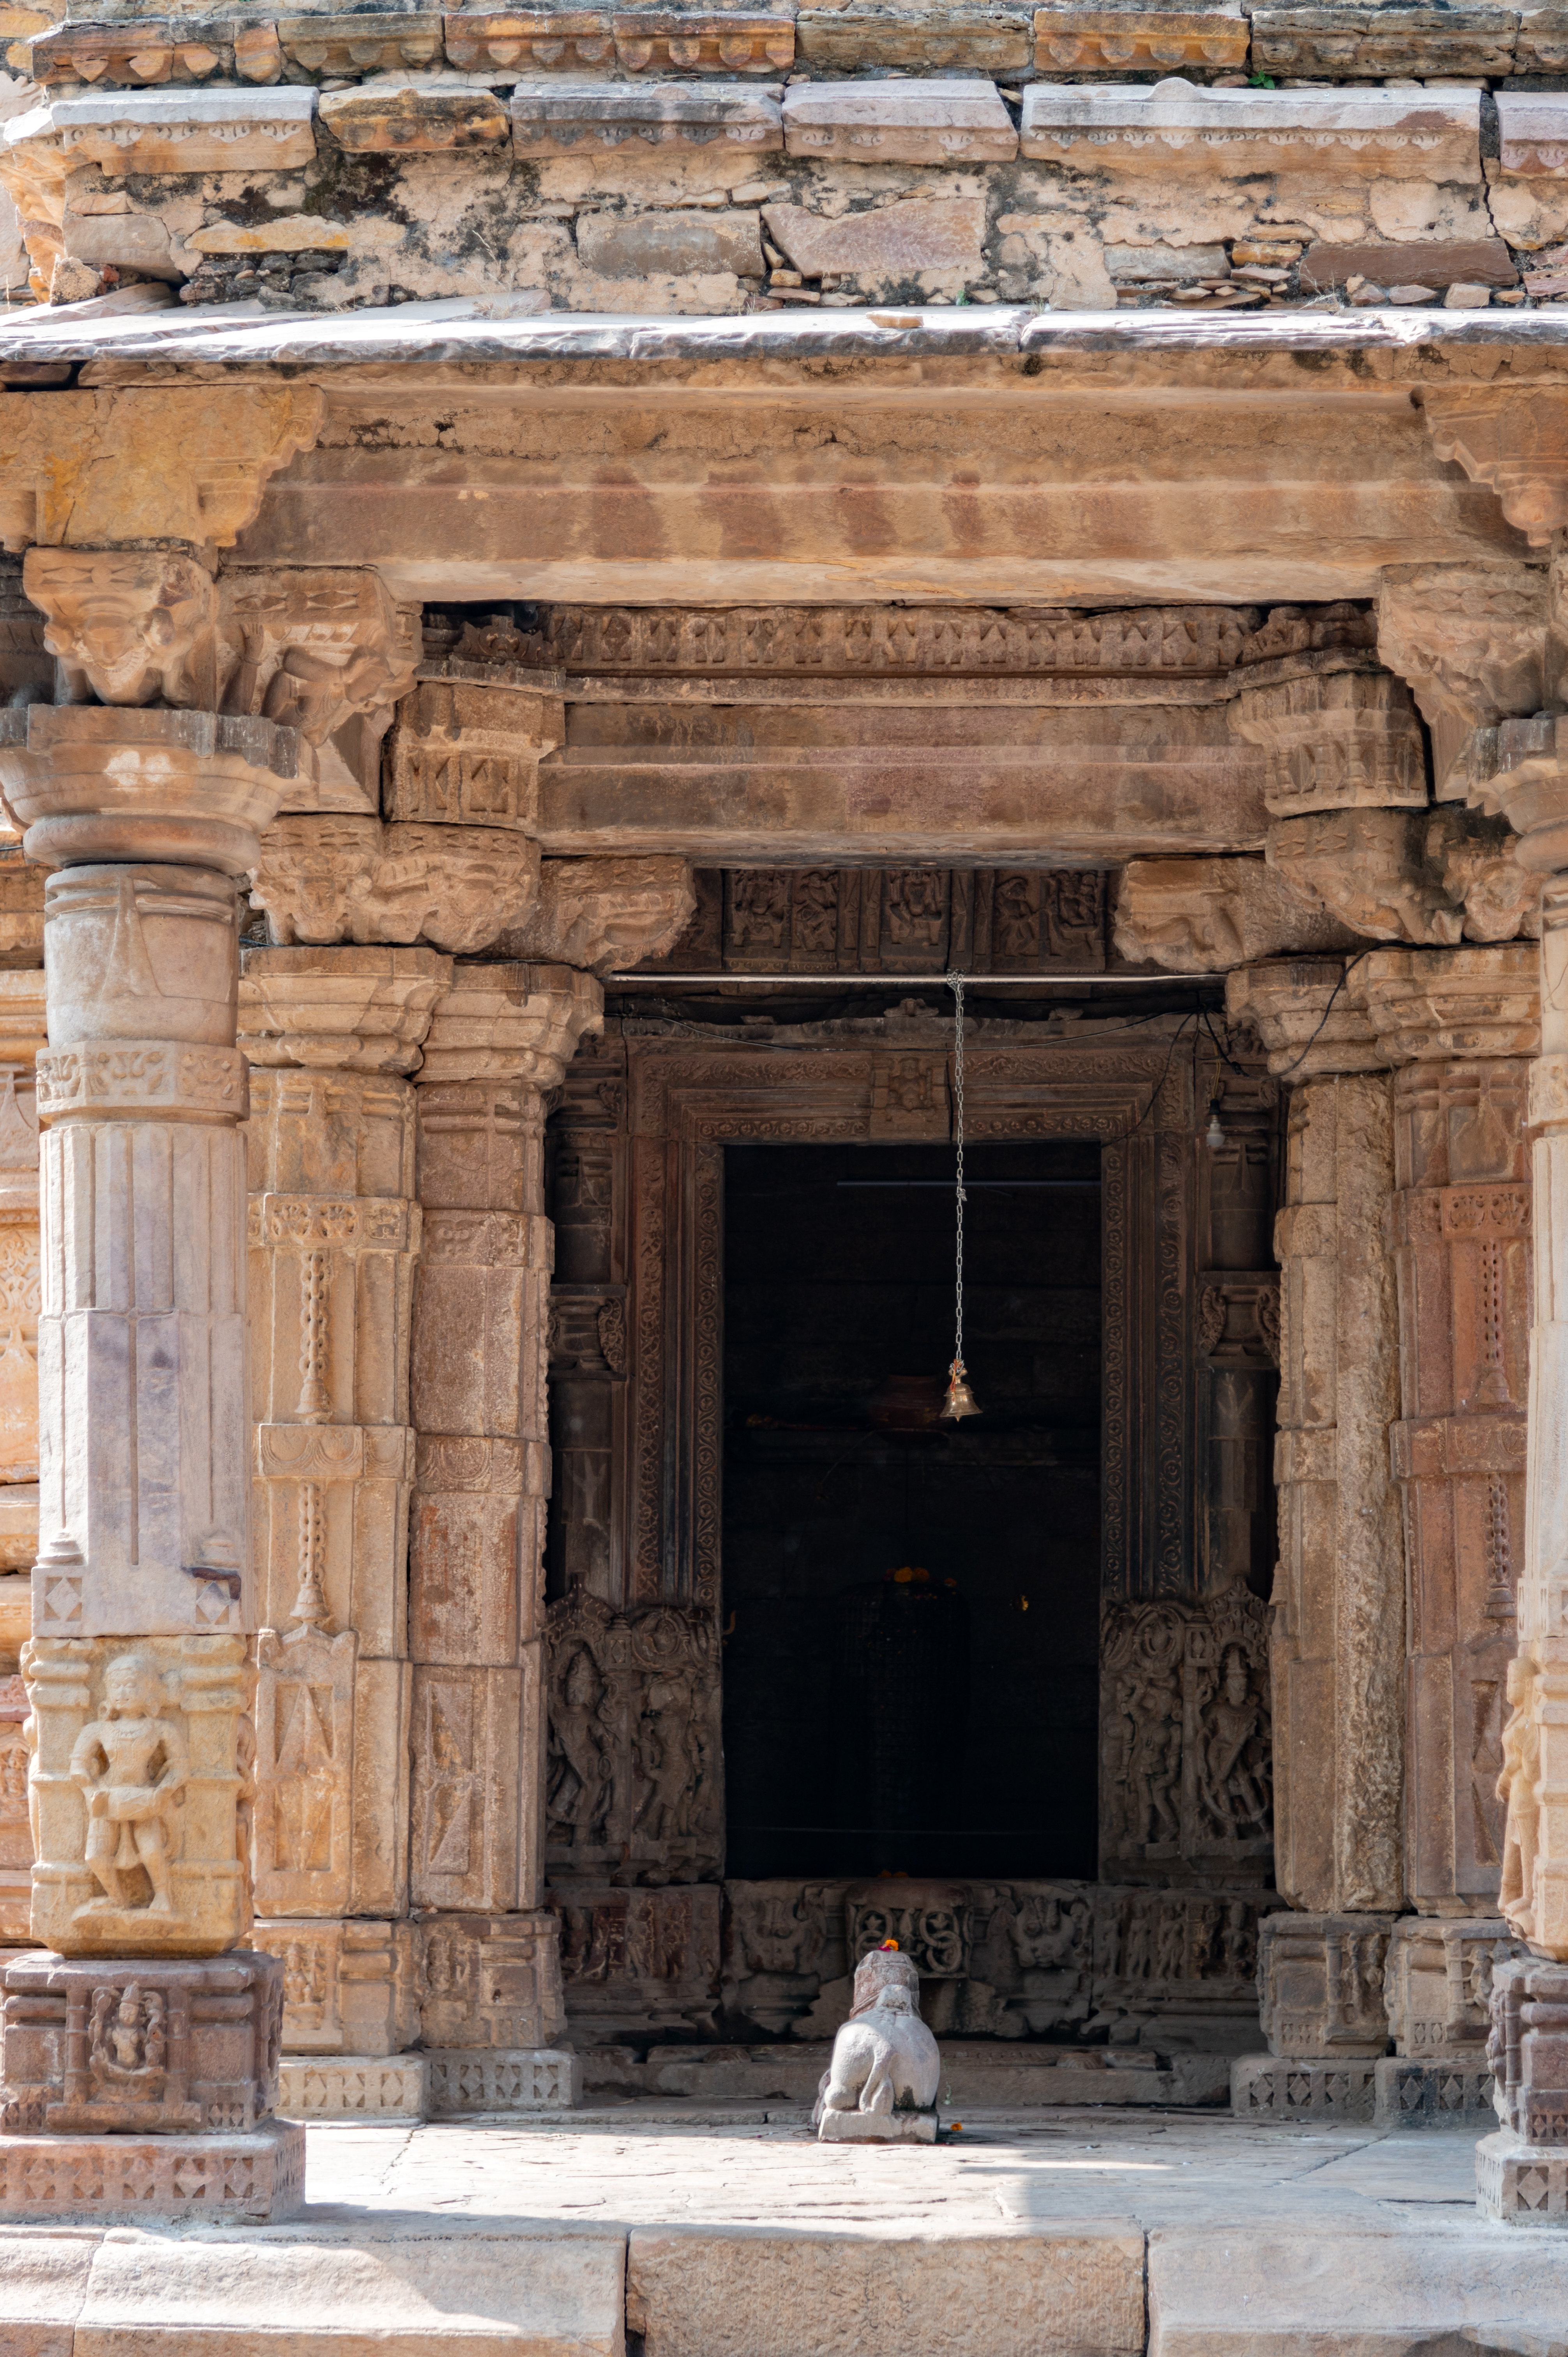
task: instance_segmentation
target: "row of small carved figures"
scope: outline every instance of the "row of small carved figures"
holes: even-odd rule
[[[730,1896],[725,1949],[729,1969],[741,1978],[762,1975],[804,1978],[838,1976],[837,1958],[860,1956],[895,1937],[924,1976],[980,1978],[1004,1986],[1031,1972],[1062,1973],[1073,1981],[1101,1980],[1251,1982],[1257,1968],[1257,1917],[1270,1899],[1157,1893],[1060,1900],[1037,1893],[989,1889],[974,1907],[843,1906],[842,1895],[820,1884],[789,1892],[741,1890]],[[686,1889],[628,1889],[608,1900],[560,1896],[563,1973],[569,1980],[709,1980],[719,1969],[712,1917]]]

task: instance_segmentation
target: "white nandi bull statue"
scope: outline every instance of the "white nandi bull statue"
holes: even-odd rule
[[[918,1977],[910,1958],[890,1946],[870,1951],[855,1970],[852,2014],[836,2033],[831,2066],[821,2082],[813,2120],[821,2141],[934,2142],[940,2062],[936,2039],[918,2015]]]

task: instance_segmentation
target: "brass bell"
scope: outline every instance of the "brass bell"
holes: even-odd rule
[[[965,1417],[982,1413],[966,1378],[966,1372],[961,1359],[955,1358],[950,1369],[950,1380],[940,1416],[942,1420],[961,1421]]]

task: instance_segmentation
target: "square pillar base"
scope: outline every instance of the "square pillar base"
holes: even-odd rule
[[[0,2218],[8,2222],[151,2221],[258,2223],[291,2218],[303,2204],[305,2181],[306,2132],[297,2123],[272,2119],[247,2132],[233,2134],[0,2134]]]
[[[428,2116],[428,2058],[421,2053],[408,2052],[387,2056],[283,2056],[279,2068],[278,2112],[291,2118],[314,2121],[342,2119],[415,2122]]]
[[[1391,2056],[1376,2062],[1375,2125],[1385,2129],[1455,2129],[1474,2136],[1497,2122],[1493,2100],[1494,2077],[1481,2048],[1456,2050],[1444,2059]]]
[[[242,2134],[265,2123],[274,2109],[275,2063],[282,2024],[283,1969],[273,1956],[240,1949],[211,1958],[87,1958],[31,1949],[0,1964],[0,2129],[10,2135],[185,2136]]]
[[[1344,2124],[1370,2124],[1374,2117],[1376,2058],[1331,2059],[1261,2055],[1239,2058],[1231,2065],[1231,2109],[1236,2116],[1330,2121]]]
[[[1502,2128],[1481,2139],[1476,2148],[1477,2206],[1482,2215],[1512,2225],[1568,2229],[1568,2144],[1531,2146],[1511,2129]]]
[[[575,2053],[556,2049],[444,2049],[432,2050],[424,2058],[428,2065],[429,2117],[572,2108],[578,2101],[579,2062]]]

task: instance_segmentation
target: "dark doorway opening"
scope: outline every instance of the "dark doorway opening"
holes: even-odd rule
[[[1092,1144],[972,1144],[968,1150],[965,1355],[983,1415],[926,1433],[886,1430],[890,1378],[944,1375],[953,1343],[953,1150],[940,1146],[736,1145],[725,1149],[725,1731],[728,1875],[738,1879],[820,1876],[1093,1877],[1096,1867],[1101,1362],[1100,1156]]]

